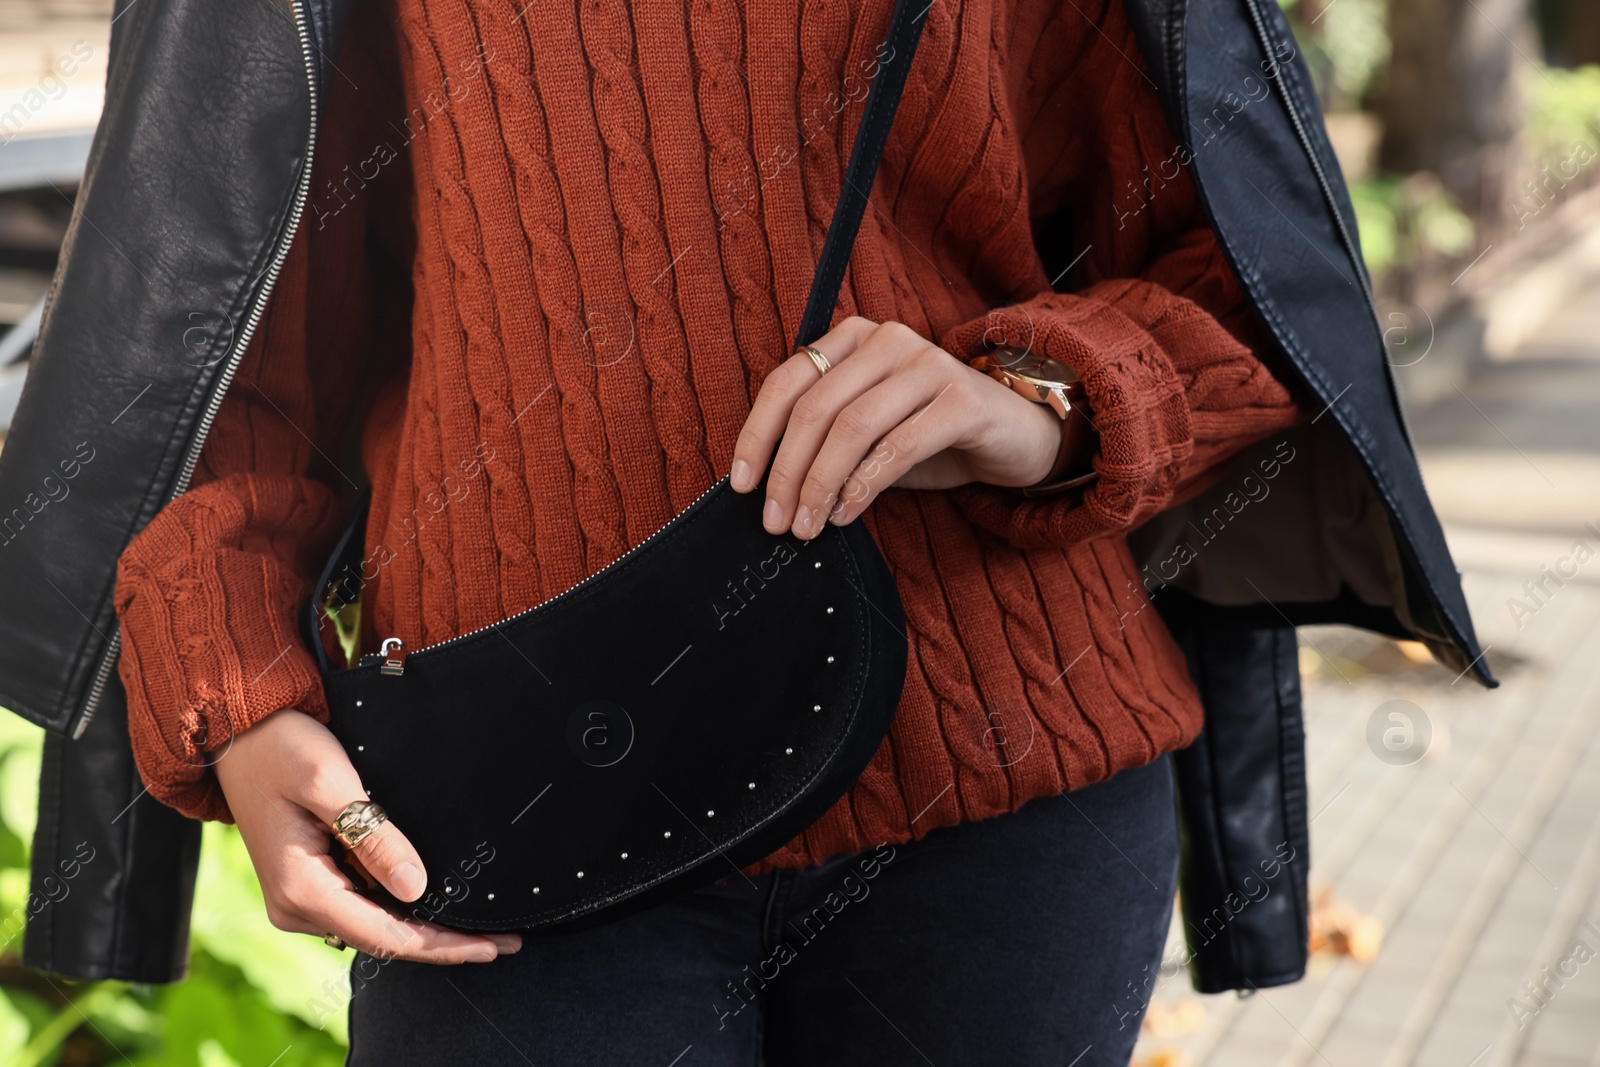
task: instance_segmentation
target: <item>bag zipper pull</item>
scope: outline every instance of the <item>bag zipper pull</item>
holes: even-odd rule
[[[384,640],[380,647],[380,653],[383,657],[383,661],[380,667],[380,674],[398,676],[403,675],[406,654],[402,638],[390,637]]]

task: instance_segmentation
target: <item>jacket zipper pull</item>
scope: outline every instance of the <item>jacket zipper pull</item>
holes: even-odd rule
[[[406,653],[402,639],[397,637],[389,637],[382,642],[380,653],[383,657],[383,661],[380,667],[380,674],[398,676],[403,674]]]

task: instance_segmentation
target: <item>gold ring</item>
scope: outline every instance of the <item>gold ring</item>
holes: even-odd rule
[[[348,848],[354,848],[387,820],[387,814],[381,806],[371,801],[352,801],[335,819],[332,826],[334,835]]]
[[[336,934],[330,932],[325,935],[323,939],[326,944],[335,949],[342,950],[347,946],[343,939]]]
[[[799,345],[796,350],[796,354],[803,353],[807,355],[816,367],[821,375],[826,375],[832,368],[832,364],[826,355],[812,345]]]

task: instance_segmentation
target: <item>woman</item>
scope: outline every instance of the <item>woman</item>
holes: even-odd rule
[[[357,12],[325,107],[310,202],[268,309],[209,435],[193,485],[140,533],[121,558],[116,594],[132,744],[152,794],[192,816],[238,821],[277,926],[356,945],[351,1062],[1126,1063],[1141,1009],[1124,991],[1157,961],[1169,918],[1177,855],[1168,754],[1194,738],[1202,716],[1181,656],[1146,599],[1123,534],[1203,486],[1242,447],[1304,415],[1259,357],[1267,349],[1205,222],[1116,1],[933,4],[822,358],[786,354],[830,216],[892,2],[700,2],[691,6],[375,0]],[[326,855],[330,822],[365,791],[331,733],[312,652],[299,641],[295,617],[338,529],[354,463],[337,444],[357,424],[374,497],[365,540],[379,572],[362,590],[361,649],[396,635],[415,648],[497,621],[569,588],[657,530],[726,471],[744,492],[772,459],[764,525],[810,538],[824,521],[867,523],[904,598],[911,660],[893,728],[857,786],[800,837],[742,875],[600,929],[557,937],[484,936],[401,923],[354,893]],[[1098,431],[1080,456],[1063,456],[1063,420],[962,364],[996,342],[1025,346],[1081,375]],[[355,852],[398,898],[416,899],[426,878],[401,826],[385,822]],[[1081,255],[1046,270],[1033,235],[1042,225],[1071,225]],[[1090,489],[1033,499],[1017,493],[1064,468],[1096,469]]]

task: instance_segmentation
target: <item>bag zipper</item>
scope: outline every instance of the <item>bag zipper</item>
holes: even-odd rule
[[[263,285],[214,385],[206,409],[197,425],[182,466],[168,498],[168,504],[187,489],[198,463],[199,457],[227,390],[264,313],[267,299],[275,284],[301,220],[311,187],[313,156],[318,128],[319,108],[315,52],[308,25],[309,13],[301,9],[301,0],[287,0],[298,34],[307,79],[310,119],[305,152],[305,163],[300,174],[286,225],[275,248]],[[120,631],[120,627],[112,633],[71,737],[79,739],[93,719],[120,654]]]
[[[403,662],[407,656],[431,651],[460,642],[491,629],[510,623],[529,615],[593,582],[662,536],[676,525],[708,496],[728,482],[727,475],[697,496],[693,502],[666,524],[599,570],[559,593],[535,605],[513,615],[448,639],[413,650],[406,650],[402,638],[395,636],[386,637],[381,644],[381,652],[363,654],[358,661],[358,667],[383,662],[381,674],[397,676],[403,674]],[[811,541],[801,541],[802,546],[809,545]]]

